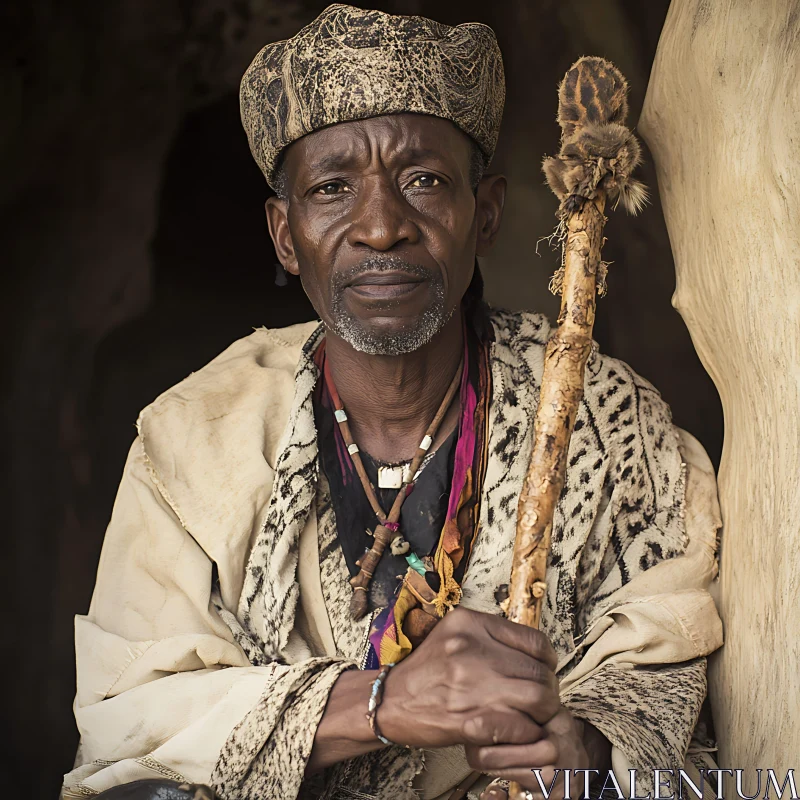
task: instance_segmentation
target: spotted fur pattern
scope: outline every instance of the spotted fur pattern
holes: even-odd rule
[[[562,696],[562,702],[577,716],[590,722],[626,754],[634,754],[631,765],[640,770],[637,774],[637,792],[638,796],[655,795],[652,779],[652,769],[671,769],[676,771],[684,767],[684,759],[706,690],[706,659],[702,658],[683,664],[662,666],[655,670],[644,669],[622,670],[613,666],[603,667],[586,680]]]
[[[342,672],[355,665],[347,660],[318,658],[292,666],[282,666],[278,678],[269,683],[259,702],[236,727],[224,745],[211,778],[214,790],[227,800],[263,800],[267,798],[293,798],[298,796],[318,725],[331,689]]]
[[[642,571],[683,552],[687,543],[683,523],[684,472],[668,408],[653,387],[621,362],[594,351],[588,362],[586,387],[569,450],[566,482],[556,511],[542,625],[560,656],[577,653],[561,670],[565,675],[582,655],[581,643],[589,625],[608,610],[609,597]],[[242,599],[232,628],[236,637],[258,651],[252,663],[276,662],[277,680],[269,685],[261,704],[233,732],[217,765],[215,786],[229,799],[262,796],[293,797],[324,700],[337,672],[336,660],[319,660],[312,666],[280,664],[294,619],[298,591],[296,574],[299,534],[310,513],[316,514],[323,590],[340,665],[358,663],[363,655],[369,619],[353,624],[347,612],[350,591],[328,490],[320,475],[311,395],[318,374],[311,355],[323,333],[320,327],[305,346],[296,374],[296,392],[276,473],[265,526],[251,553]],[[488,463],[481,501],[480,526],[463,584],[463,605],[489,613],[501,613],[494,593],[509,580],[519,494],[530,455],[533,423],[550,325],[542,315],[496,311],[491,315],[496,339],[491,348],[492,390]],[[700,660],[691,664],[638,670],[604,669],[572,691],[564,701],[589,719],[629,756],[634,767],[646,770],[682,761],[705,691],[705,663]],[[328,777],[326,797],[371,797],[414,798],[411,782],[421,767],[422,754],[392,748],[339,765]],[[297,742],[291,754],[281,742]]]
[[[682,515],[684,492],[683,467],[669,410],[654,388],[623,363],[594,351],[588,362],[585,396],[579,408],[569,451],[565,485],[554,518],[552,542],[542,626],[560,653],[571,652],[590,623],[607,611],[606,599],[635,575],[659,561],[682,553],[686,544]],[[464,603],[480,611],[498,611],[493,591],[509,579],[516,524],[517,504],[530,454],[534,418],[543,366],[544,346],[551,332],[546,318],[539,315],[498,312],[492,317],[498,339],[492,359],[494,398],[490,411],[489,457],[481,513],[481,528],[464,581]]]
[[[280,659],[287,644],[299,595],[296,579],[299,537],[308,517],[316,492],[319,472],[316,432],[312,397],[318,374],[312,355],[324,333],[321,325],[305,344],[296,374],[296,392],[276,464],[274,482],[264,527],[251,552],[237,615],[243,630],[260,644],[264,655],[270,659]]]
[[[316,504],[319,545],[320,571],[324,598],[328,609],[337,652],[361,662],[366,653],[367,637],[373,615],[368,615],[360,621],[353,621],[347,611],[352,590],[348,582],[349,574],[342,550],[339,544],[336,523],[327,482],[322,474]],[[392,795],[393,800],[419,800],[413,788],[413,780],[422,769],[424,755],[416,751],[411,753],[403,748],[390,748],[353,759],[335,767],[326,775],[324,800],[354,800]]]

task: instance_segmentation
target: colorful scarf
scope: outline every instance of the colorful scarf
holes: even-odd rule
[[[488,344],[464,333],[465,363],[460,390],[461,416],[446,520],[433,559],[440,589],[436,593],[420,573],[410,566],[392,603],[374,618],[369,635],[369,650],[365,662],[365,669],[375,669],[384,664],[399,662],[413,650],[413,643],[404,630],[404,624],[411,613],[429,615],[430,619],[423,621],[423,628],[429,631],[444,614],[458,604],[462,594],[460,585],[478,529],[480,495],[485,473],[488,432],[488,406],[491,393]],[[472,355],[468,342],[472,339]]]

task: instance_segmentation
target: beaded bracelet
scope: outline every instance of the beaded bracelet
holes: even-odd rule
[[[396,746],[396,744],[382,735],[378,726],[377,719],[377,712],[383,697],[385,685],[385,681],[390,671],[395,665],[395,663],[390,663],[382,666],[377,677],[373,683],[371,694],[368,705],[368,711],[366,715],[370,728],[376,737],[384,744],[388,746]]]

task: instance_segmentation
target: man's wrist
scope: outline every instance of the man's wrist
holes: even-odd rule
[[[406,735],[406,718],[403,712],[403,704],[397,681],[392,668],[384,682],[382,700],[377,710],[376,721],[381,734],[388,740],[395,744],[407,746]]]
[[[325,710],[317,730],[307,769],[308,774],[327,767],[339,761],[355,757],[384,747],[372,731],[367,720],[368,703],[376,673],[352,669],[342,673],[331,690]]]

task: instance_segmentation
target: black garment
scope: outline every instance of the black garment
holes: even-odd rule
[[[334,414],[318,399],[315,403],[315,413],[322,467],[329,484],[340,544],[351,576],[359,573],[355,563],[373,544],[370,534],[378,523],[359,479],[352,468],[343,472],[337,447]],[[404,501],[399,522],[401,533],[411,545],[411,550],[421,558],[434,554],[445,521],[450,492],[458,430],[457,425],[453,432],[427,460],[411,493]],[[387,548],[381,559],[370,584],[369,609],[385,607],[396,592],[408,567],[405,556],[396,556]],[[361,460],[383,509],[388,513],[399,490],[378,488],[378,467],[383,465],[361,449]],[[344,450],[341,457],[350,459]]]

